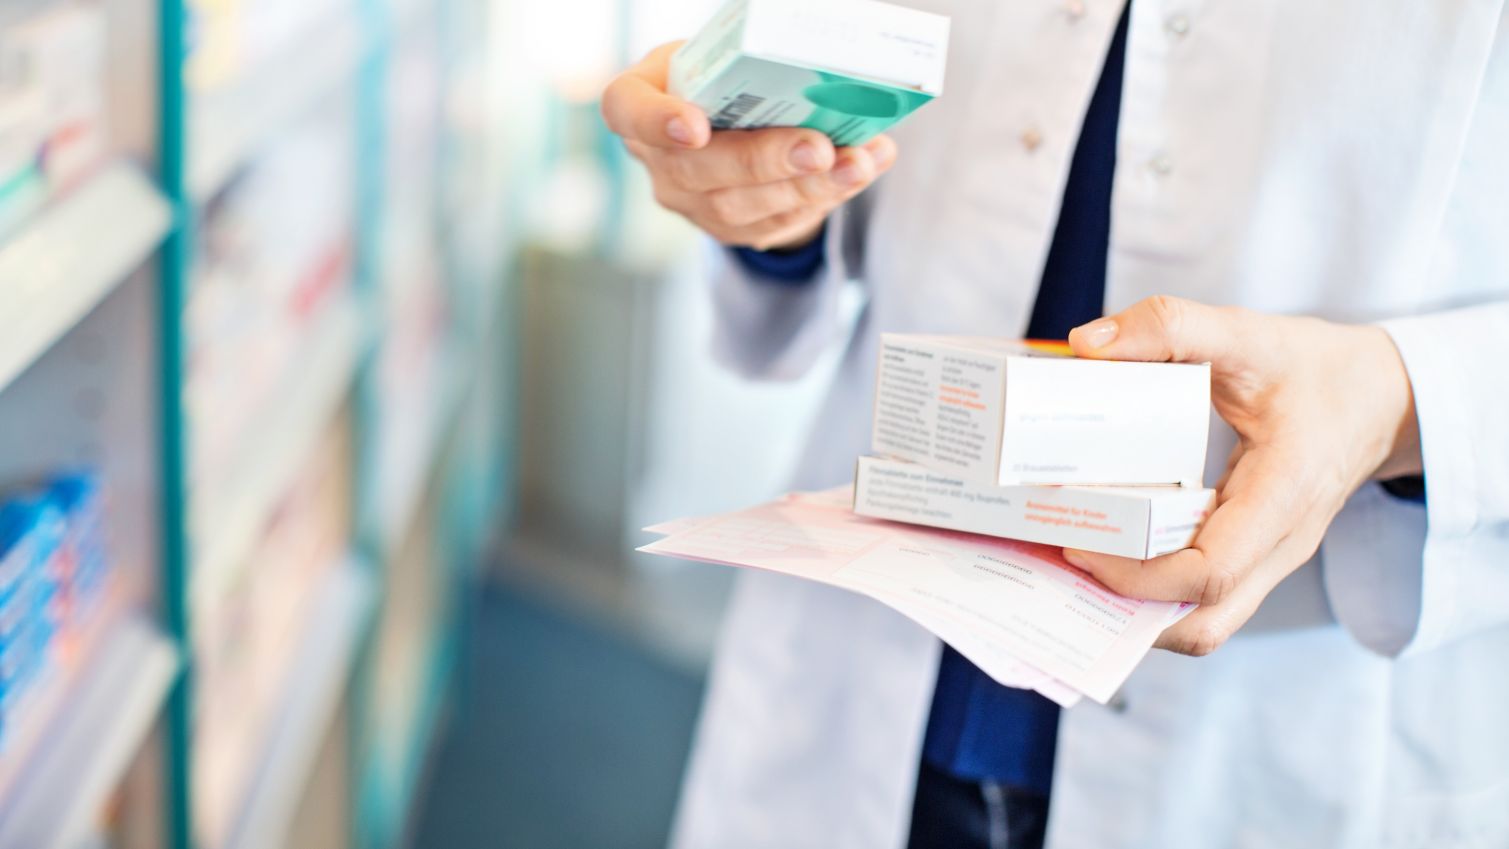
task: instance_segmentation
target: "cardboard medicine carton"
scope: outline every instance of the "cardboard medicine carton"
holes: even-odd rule
[[[876,0],[732,0],[671,59],[669,91],[703,108],[716,130],[776,127],[806,127],[824,132],[839,146],[862,145],[942,93],[950,26],[950,18]]]

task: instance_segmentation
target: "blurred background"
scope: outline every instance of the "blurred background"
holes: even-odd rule
[[[715,6],[695,0],[0,0],[0,849],[131,847],[656,847],[664,844],[731,573],[636,555],[644,524],[742,506],[781,492],[812,416],[825,368],[798,385],[751,386],[723,373],[708,359],[707,245],[651,203],[646,183],[598,118],[597,95],[613,73],[657,43],[689,35]]]

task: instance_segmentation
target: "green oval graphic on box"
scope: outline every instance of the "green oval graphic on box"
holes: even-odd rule
[[[825,72],[817,72],[817,81],[800,88],[802,97],[813,109],[801,122],[801,126],[822,131],[841,147],[864,144],[930,99],[931,95],[906,89],[896,88]]]
[[[853,82],[821,82],[805,89],[804,96],[812,103],[824,109],[852,116],[873,119],[896,119],[903,114],[901,98],[893,91]]]

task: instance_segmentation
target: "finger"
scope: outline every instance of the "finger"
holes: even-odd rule
[[[685,190],[707,192],[733,187],[746,187],[776,182],[810,174],[826,173],[834,167],[836,152],[830,140],[823,134],[814,130],[797,128],[771,128],[762,130],[718,132],[701,150],[666,153],[656,163],[672,181]]]
[[[652,192],[655,202],[664,209],[684,216],[695,225],[704,226],[699,220],[704,207],[704,198],[700,194],[685,192],[661,179],[654,179],[652,183]]]
[[[638,64],[628,69],[612,81],[603,94],[601,106],[604,119],[613,132],[626,139],[633,139],[648,146],[665,149],[701,149],[711,138],[711,129],[705,114],[693,104],[666,93],[666,78],[670,58],[680,46],[680,41],[658,47]]]
[[[758,223],[781,213],[804,208],[819,208],[826,211],[858,194],[889,169],[895,160],[895,145],[887,140],[877,146],[839,151],[836,165],[831,172],[800,177],[757,186],[723,189],[708,194],[707,200],[711,214],[726,226],[743,227]]]
[[[1199,607],[1161,633],[1154,643],[1154,647],[1185,655],[1206,656],[1224,644],[1255,612],[1272,587],[1253,581],[1243,585],[1222,604]]]
[[[1263,602],[1284,579],[1312,556],[1323,529],[1318,531],[1312,526],[1291,536],[1221,603],[1198,608],[1164,631],[1155,642],[1154,647],[1188,655],[1203,656],[1210,654],[1222,645],[1252,618]]]
[[[1223,472],[1214,488],[1219,492],[1223,492],[1227,489],[1228,484],[1236,466],[1245,452],[1244,444],[1238,441],[1228,456]]]
[[[1071,331],[1069,341],[1076,355],[1089,358],[1165,362],[1212,362],[1228,359],[1242,350],[1247,314],[1230,308],[1214,307],[1170,296],[1156,296],[1145,299],[1116,315],[1094,321]]]
[[[653,156],[656,149],[649,146],[633,138],[623,137],[622,141],[625,148],[631,156],[645,163]]]
[[[1063,553],[1070,563],[1083,569],[1114,591],[1131,598],[1194,602],[1204,605],[1219,604],[1307,518],[1307,503],[1295,474],[1268,459],[1268,453],[1258,447],[1245,453],[1234,468],[1222,502],[1202,527],[1191,548],[1145,561],[1069,549]]]
[[[808,241],[811,234],[819,229],[837,203],[810,205],[778,213],[745,226],[731,226],[709,218],[705,195],[683,191],[663,181],[657,181],[653,184],[655,201],[661,206],[683,216],[716,240],[728,246],[745,246],[767,251],[781,245]]]
[[[858,148],[845,148],[840,150],[833,169],[833,177],[847,197],[856,194],[889,170],[896,162],[898,155],[897,145],[889,136],[880,135]]]

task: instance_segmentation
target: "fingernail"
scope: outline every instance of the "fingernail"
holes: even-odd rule
[[[1119,330],[1117,323],[1111,319],[1106,318],[1094,321],[1080,328],[1084,339],[1091,348],[1103,348],[1114,342],[1117,337]]]
[[[833,173],[834,180],[840,185],[846,187],[853,187],[863,184],[867,178],[865,171],[859,164],[849,161],[837,168]]]
[[[1065,560],[1069,563],[1077,568],[1088,571],[1088,563],[1085,559],[1079,552],[1069,549],[1064,549],[1062,553]]]
[[[676,143],[684,145],[690,145],[694,143],[691,129],[680,116],[669,119],[666,125],[666,134]]]
[[[821,164],[817,150],[814,145],[808,142],[802,142],[795,146],[789,154],[789,160],[792,167],[801,172],[815,172],[821,168]]]

